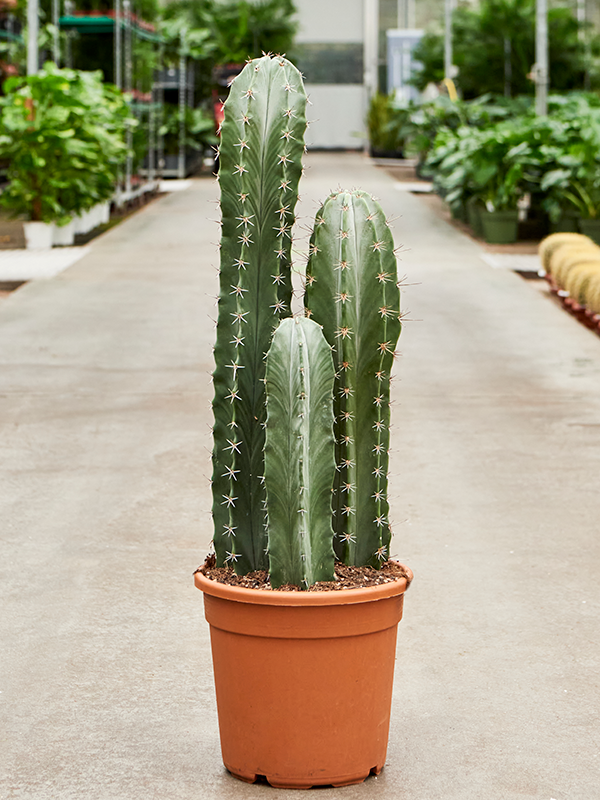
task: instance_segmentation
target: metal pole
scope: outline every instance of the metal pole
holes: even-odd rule
[[[54,62],[58,67],[60,64],[60,48],[59,25],[60,10],[59,10],[60,0],[52,0],[52,12],[53,34],[53,58]]]
[[[453,61],[452,22],[453,0],[444,0],[444,78],[447,80],[452,80],[454,76],[452,67]]]
[[[577,0],[577,8],[576,15],[580,31],[580,37],[583,32],[583,28],[585,24],[586,20],[586,0]]]
[[[412,29],[416,27],[416,19],[415,0],[398,0],[397,21],[397,27],[403,29]]]
[[[379,0],[365,0],[364,9],[364,82],[367,92],[367,97],[370,99],[378,90],[378,62],[379,40]]]
[[[27,0],[27,75],[36,75],[39,70],[38,38],[39,26],[39,11],[38,0]]]
[[[64,59],[64,63],[67,68],[72,68],[72,44],[74,33],[71,29],[66,32],[66,38]],[[65,0],[64,5],[64,12],[66,17],[72,16],[73,10],[73,0]]]
[[[122,89],[122,66],[121,43],[121,0],[114,0],[114,7],[114,84],[118,89]]]
[[[185,42],[185,31],[181,31],[180,44],[179,75],[179,113],[180,117],[178,167],[177,173],[179,179],[185,179],[185,125],[186,121],[185,117],[186,111],[187,101]]]
[[[408,26],[407,15],[408,17],[408,0],[398,0],[397,9],[397,27],[400,29],[407,28]]]
[[[123,0],[123,8],[125,23],[125,92],[132,92],[132,34],[131,11],[131,5],[130,0]],[[133,132],[129,125],[127,129],[126,141],[128,152],[126,164],[125,189],[128,196],[131,192],[132,186],[132,156],[131,151],[133,143]]]
[[[547,0],[536,0],[536,68],[535,72],[536,82],[536,115],[543,116],[547,115],[547,103],[549,79],[548,40],[548,23]]]
[[[148,119],[149,135],[148,162],[148,181],[153,182],[156,176],[156,121],[157,117],[156,108],[156,70],[153,70],[152,84],[151,89],[151,98],[149,110],[149,121]]]
[[[164,79],[165,75],[164,58],[164,46],[161,42],[159,46],[159,77],[158,100],[158,118],[157,122],[158,132],[158,149],[157,156],[159,177],[162,181],[165,166],[164,149],[164,135],[163,131],[164,117]]]

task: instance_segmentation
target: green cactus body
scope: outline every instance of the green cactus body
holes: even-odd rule
[[[331,349],[317,324],[307,318],[284,319],[275,332],[266,365],[267,417],[265,457],[265,477],[268,505],[268,545],[271,585],[276,588],[287,583],[306,588],[318,581],[334,581],[333,532],[331,522],[331,489],[334,481],[335,469],[332,399],[335,375]]]
[[[400,333],[400,299],[393,239],[382,209],[368,193],[340,191],[331,195],[317,213],[307,267],[305,301],[306,313],[322,326],[324,335],[333,350],[336,373],[334,404],[337,467],[332,500],[335,554],[347,564],[379,566],[388,556],[391,536],[387,490],[390,409],[390,377],[396,344]]]
[[[214,540],[218,566],[230,561],[239,574],[267,567],[264,487],[265,397],[265,356],[274,330],[281,318],[290,315],[291,287],[291,236],[304,144],[306,97],[299,71],[284,58],[267,56],[249,62],[231,86],[221,132],[219,176],[222,220],[219,308],[215,349],[214,396],[213,500]]]

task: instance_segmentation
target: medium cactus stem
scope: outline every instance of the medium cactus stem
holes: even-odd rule
[[[390,379],[395,347],[400,331],[400,303],[393,239],[381,208],[367,192],[343,192],[331,194],[317,214],[307,268],[305,303],[307,314],[322,325],[325,337],[333,349],[336,374],[334,401],[337,470],[332,501],[336,555],[347,564],[378,566],[389,557],[390,531],[387,491]]]
[[[334,581],[334,555],[330,508],[332,487],[335,471],[332,400],[334,379],[334,369],[331,350],[318,325],[306,318],[284,319],[275,332],[266,365],[267,417],[265,460],[265,478],[268,502],[268,543],[270,580],[274,588],[287,584],[294,584],[304,589],[319,581]]]
[[[214,396],[213,500],[214,542],[218,565],[232,563],[239,574],[267,567],[264,476],[265,408],[265,356],[280,318],[290,314],[291,288],[291,236],[304,143],[306,97],[299,72],[284,58],[267,56],[249,62],[231,86],[221,132],[219,176],[222,220],[219,309],[215,350]]]

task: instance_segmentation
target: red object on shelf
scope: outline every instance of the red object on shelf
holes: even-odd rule
[[[215,122],[217,127],[217,131],[220,131],[220,128],[224,119],[224,101],[220,100],[216,100],[213,105]]]

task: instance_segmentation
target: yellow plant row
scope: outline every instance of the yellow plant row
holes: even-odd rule
[[[556,233],[545,238],[540,244],[539,253],[543,268],[553,286],[563,298],[569,298],[569,305],[584,307],[589,314],[600,314],[600,247],[589,238],[581,234],[573,233]]]

